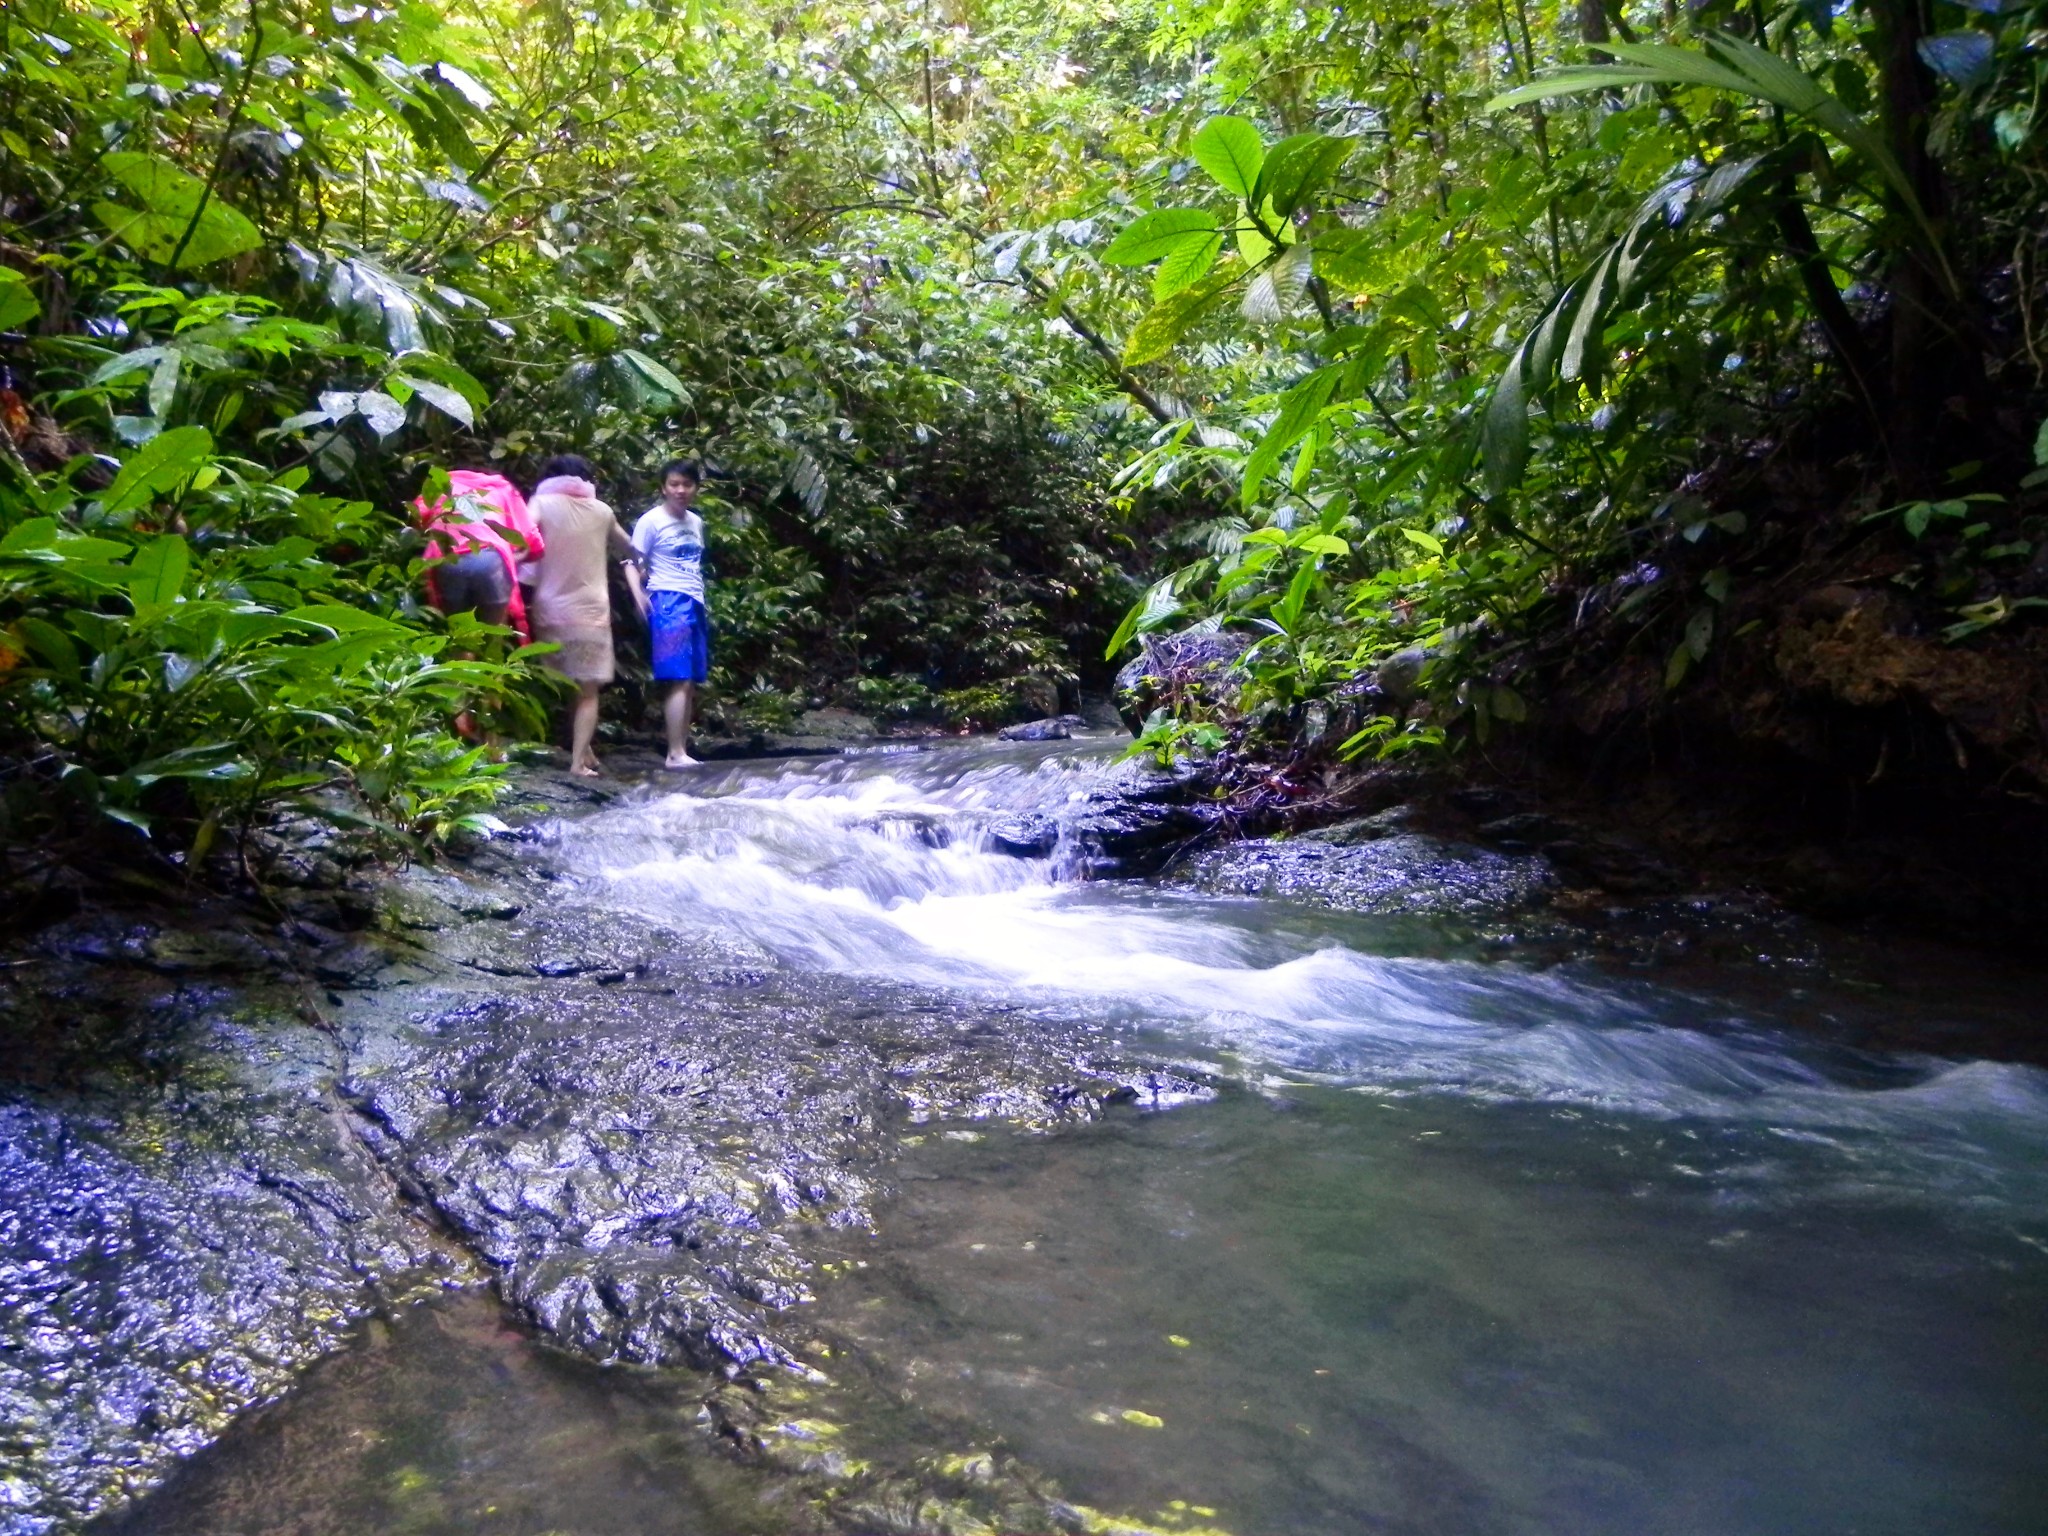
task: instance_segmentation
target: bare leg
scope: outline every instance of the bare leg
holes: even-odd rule
[[[668,750],[665,767],[676,768],[695,766],[698,761],[689,755],[687,747],[697,685],[692,682],[671,682],[668,687],[664,708]]]
[[[501,627],[507,625],[509,613],[509,599],[505,602],[478,604],[473,611],[478,620],[485,624]],[[457,716],[454,723],[457,734],[467,740],[488,739],[478,726],[471,710],[465,707]],[[466,660],[474,654],[458,653]]]
[[[571,772],[580,776],[593,777],[599,775],[600,767],[592,748],[599,710],[599,683],[583,682],[573,706],[571,736]]]

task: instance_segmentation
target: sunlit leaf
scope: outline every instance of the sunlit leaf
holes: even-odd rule
[[[1167,208],[1143,215],[1126,225],[1103,253],[1103,261],[1112,265],[1137,266],[1163,259],[1186,247],[1199,245],[1214,236],[1218,222],[1213,214],[1197,209]]]
[[[1241,198],[1249,200],[1257,182],[1264,158],[1262,140],[1256,127],[1244,118],[1220,116],[1208,120],[1195,134],[1191,146],[1195,159],[1219,186]]]

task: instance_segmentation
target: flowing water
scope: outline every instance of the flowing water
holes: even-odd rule
[[[792,970],[1000,1000],[1019,1032],[1080,1015],[1114,1030],[1124,1048],[1221,1084],[1215,1099],[1048,1133],[989,1124],[905,1126],[877,1233],[845,1235],[814,1303],[820,1324],[864,1345],[923,1407],[979,1428],[1083,1504],[1139,1514],[1160,1528],[1258,1533],[2016,1533],[2048,1531],[2048,1071],[1926,1048],[1952,1038],[2017,1039],[2048,1021],[2028,983],[2003,987],[1967,957],[1854,948],[1777,922],[1737,936],[1717,963],[1649,968],[1526,942],[1527,916],[1423,921],[1208,894],[1173,881],[1079,880],[1083,848],[1025,860],[992,849],[989,828],[1023,812],[1057,815],[1104,771],[1106,749],[1064,745],[948,749],[741,766],[656,785],[562,828],[559,847],[593,903],[748,936]],[[459,1311],[402,1321],[412,1345],[336,1364],[205,1475],[245,1483],[290,1431],[408,1442],[461,1467],[459,1492],[399,1520],[391,1489],[410,1461],[362,1455],[308,1493],[334,1520],[246,1528],[617,1532],[722,1529],[705,1457],[648,1408],[645,1378],[552,1366]],[[471,1423],[457,1401],[517,1378],[548,1407]],[[159,1507],[160,1529],[205,1529],[203,1486]],[[429,1430],[400,1370],[426,1371],[448,1404]]]

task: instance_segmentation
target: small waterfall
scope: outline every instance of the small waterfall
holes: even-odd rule
[[[1888,1187],[1949,1183],[1996,1165],[2001,1189],[2018,1180],[2048,1205],[2048,1174],[2014,1168],[2048,1169],[2048,1074],[2035,1068],[1846,1050],[1799,1026],[1829,1004],[1786,999],[1767,1011],[1587,967],[1537,968],[1426,953],[1392,951],[1383,924],[1276,901],[1212,896],[1134,880],[1082,880],[1086,850],[1064,833],[1047,857],[1017,857],[1002,832],[1024,821],[1056,826],[1111,773],[1109,748],[1062,744],[879,754],[739,767],[657,791],[567,828],[567,851],[598,903],[745,934],[797,968],[980,993],[1161,1032],[1252,1074],[1272,1070],[1369,1091],[1573,1106],[1661,1120],[1722,1121],[1882,1150]]]

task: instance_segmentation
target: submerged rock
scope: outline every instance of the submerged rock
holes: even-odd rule
[[[997,733],[999,739],[1013,741],[1069,740],[1075,727],[1085,727],[1086,721],[1080,715],[1059,715],[1006,726]]]
[[[990,844],[996,851],[1018,857],[1034,858],[1050,856],[1059,844],[1061,833],[1059,822],[1051,814],[1032,812],[1005,817],[991,824],[988,830]]]
[[[1082,853],[1082,865],[1090,875],[1135,875],[1153,872],[1175,855],[1212,834],[1219,816],[1214,803],[1203,797],[1208,783],[1199,767],[1187,764],[1164,770],[1140,760],[1121,764],[1092,783],[1081,800],[1064,811],[1060,818],[1068,837]]]
[[[1516,856],[1412,832],[1344,842],[1329,838],[1251,841],[1201,850],[1172,870],[1168,883],[1216,894],[1281,898],[1367,915],[1449,917],[1472,920],[1507,916],[1537,904],[1557,887],[1557,877],[1546,861],[1538,857]]]

